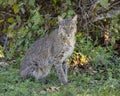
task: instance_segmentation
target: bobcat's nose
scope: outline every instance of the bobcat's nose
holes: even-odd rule
[[[66,33],[68,36],[69,38],[70,34],[70,30],[67,30]]]
[[[68,37],[70,37],[70,34],[68,34]]]

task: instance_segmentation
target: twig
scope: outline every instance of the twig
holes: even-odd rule
[[[6,48],[6,46],[8,42],[8,34],[6,32],[6,34],[5,38],[6,36],[5,40],[3,49],[5,50]]]
[[[0,11],[2,14],[6,14],[11,16],[16,17],[16,15],[9,13],[2,11]]]

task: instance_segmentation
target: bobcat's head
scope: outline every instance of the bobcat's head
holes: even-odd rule
[[[63,19],[62,17],[58,16],[58,22],[59,26],[58,33],[59,34],[63,37],[62,38],[66,39],[70,38],[74,36],[77,30],[77,15],[76,15],[72,18],[74,19]]]

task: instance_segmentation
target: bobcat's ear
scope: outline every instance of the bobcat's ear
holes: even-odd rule
[[[61,16],[58,16],[58,23],[64,20],[63,19]]]
[[[77,15],[75,15],[72,20],[73,22],[77,23]]]

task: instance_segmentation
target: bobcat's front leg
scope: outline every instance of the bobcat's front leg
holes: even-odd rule
[[[31,66],[33,65],[29,66],[25,69],[20,71],[20,74],[23,79],[25,79],[29,77],[33,77],[33,71],[36,69],[35,66]]]
[[[59,63],[54,65],[57,73],[60,81],[62,82],[60,83],[67,84],[67,76],[66,76],[62,66],[62,62],[61,64]]]
[[[62,64],[62,67],[67,78],[67,62],[65,60]]]

